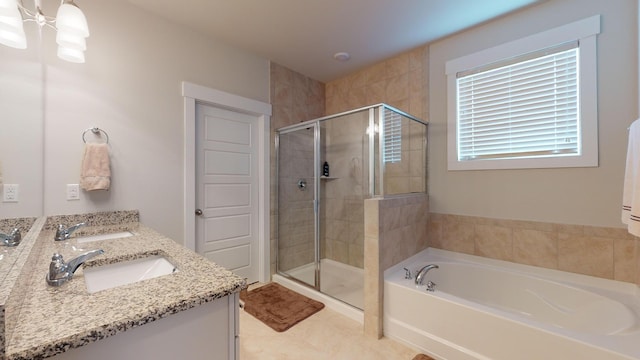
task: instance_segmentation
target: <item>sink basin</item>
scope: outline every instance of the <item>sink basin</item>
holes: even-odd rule
[[[103,290],[154,278],[171,274],[177,271],[176,267],[163,256],[152,256],[143,258],[101,266],[86,268],[83,270],[86,287],[89,293],[94,293]]]
[[[78,237],[77,240],[78,243],[82,243],[98,241],[105,240],[116,239],[130,237],[134,235],[131,231],[124,231],[122,232],[112,233],[106,234],[102,234],[86,236]]]

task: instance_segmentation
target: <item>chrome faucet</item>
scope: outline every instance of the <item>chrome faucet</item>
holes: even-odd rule
[[[71,279],[78,268],[88,260],[105,252],[101,249],[86,252],[66,263],[65,262],[62,255],[58,253],[54,253],[51,259],[51,262],[49,266],[49,270],[46,276],[47,283],[51,286],[60,286]]]
[[[60,223],[56,232],[54,240],[57,241],[62,241],[66,240],[70,238],[71,234],[80,228],[86,225],[87,224],[83,222],[72,226],[68,228],[64,228],[66,227]]]
[[[0,233],[0,244],[6,246],[11,247],[16,246],[20,243],[21,239],[22,239],[21,234],[18,228],[14,228],[12,232],[8,235]]]
[[[422,285],[423,280],[426,275],[430,270],[439,268],[439,266],[435,264],[430,264],[423,267],[418,271],[416,276],[415,279],[415,284],[418,285]]]

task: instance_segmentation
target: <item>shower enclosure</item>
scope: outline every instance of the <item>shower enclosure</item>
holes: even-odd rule
[[[389,196],[426,191],[427,147],[427,124],[412,116],[384,104],[379,104],[278,129],[276,135],[278,192],[277,235],[277,272],[281,275],[305,284],[325,294],[358,308],[363,309],[364,263],[364,200],[368,198]]]

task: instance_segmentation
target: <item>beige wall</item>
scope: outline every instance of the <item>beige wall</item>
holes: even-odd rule
[[[34,40],[37,33],[35,23],[32,28],[28,27],[25,30],[30,41],[28,50],[19,50],[0,45],[0,67],[2,74],[0,81],[0,196],[2,188],[1,184],[20,184],[19,203],[8,203],[0,202],[0,218],[13,218],[25,216],[38,216],[42,214],[43,156],[43,103],[42,88],[43,70],[40,63],[37,44]]]
[[[135,7],[125,0],[109,1],[86,1],[79,5],[85,13],[91,30],[85,64],[72,64],[58,59],[55,54],[55,31],[43,28],[42,61],[43,80],[38,91],[43,94],[44,146],[44,209],[33,209],[33,215],[81,213],[109,210],[139,209],[143,223],[178,241],[183,240],[184,115],[181,82],[187,81],[269,103],[269,64],[268,60],[209,39]],[[112,156],[112,186],[110,191],[92,194],[82,193],[80,201],[66,201],[66,184],[78,183],[83,143],[81,137],[83,130],[95,125],[107,131],[110,137]],[[37,140],[39,135],[37,131],[21,134],[13,141],[20,144]],[[18,155],[27,166],[38,167],[37,158],[19,150]],[[55,15],[56,3],[45,3],[45,11]],[[0,81],[3,94],[17,89]],[[25,189],[22,195],[24,200],[39,193]],[[36,38],[29,37],[30,49],[39,47]],[[7,180],[14,181],[11,167],[7,169]],[[0,124],[0,133],[4,133],[5,119]],[[15,49],[2,49],[2,53],[20,51]],[[26,23],[24,27],[35,27],[34,23]],[[0,158],[8,156],[3,150]]]
[[[637,73],[638,69],[637,1],[557,0],[549,1],[434,43],[430,46],[429,135],[429,189],[431,210],[438,213],[592,226],[621,227],[620,215],[628,126],[638,115]],[[446,61],[506,42],[591,16],[597,14],[602,14],[602,31],[597,40],[598,56],[599,168],[505,170],[489,171],[447,171],[447,139],[446,134],[447,108],[445,66]]]

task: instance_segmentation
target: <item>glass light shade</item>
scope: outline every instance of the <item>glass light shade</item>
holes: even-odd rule
[[[58,48],[57,54],[59,58],[70,62],[79,63],[85,63],[84,51],[60,46]]]
[[[86,51],[86,42],[85,37],[81,36],[76,33],[70,33],[62,30],[58,30],[56,37],[56,43],[62,47],[79,50]]]
[[[27,45],[25,33],[23,32],[10,31],[0,28],[0,44],[8,46],[19,49],[26,49]]]
[[[17,0],[0,0],[0,8],[17,8]]]
[[[18,29],[23,32],[23,20],[20,12],[17,7],[10,8],[6,8],[0,7],[0,26],[9,29],[9,28]]]
[[[76,33],[84,37],[89,37],[89,32],[88,25],[84,14],[75,4],[63,3],[58,9],[56,17],[56,28],[60,31],[64,31],[70,33]]]

